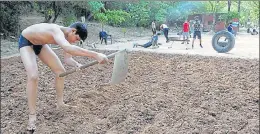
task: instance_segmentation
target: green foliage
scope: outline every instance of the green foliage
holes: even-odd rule
[[[0,12],[1,10],[0,17],[0,32],[3,33],[4,33],[5,37],[8,36],[12,35],[15,36],[19,34],[17,32],[19,28],[19,17],[20,13],[19,11],[21,7],[19,6],[23,4],[22,2],[17,2],[5,1],[0,3]]]
[[[139,3],[130,4],[129,6],[130,12],[129,11],[131,18],[131,22],[138,26],[146,26],[151,25],[147,22],[150,20],[149,17],[149,8],[148,4],[150,3],[143,1],[142,1]]]
[[[70,15],[63,17],[63,22],[64,26],[68,26],[77,21],[76,17],[73,15]]]
[[[100,22],[101,22],[102,27],[102,31],[103,29],[104,24],[106,24],[108,20],[107,15],[106,17],[105,13],[96,13],[94,17],[94,18]]]
[[[40,7],[38,3],[36,2],[32,2],[32,3],[34,10],[39,11],[40,11]]]
[[[52,16],[54,14],[54,10],[52,9],[48,9],[47,11],[47,15]]]
[[[105,1],[107,2],[107,6],[108,6],[110,10],[126,10],[128,7],[128,3],[120,1]]]
[[[169,8],[171,7],[167,4],[162,2],[153,2],[149,3],[153,6],[150,9],[151,15],[150,13],[150,18],[155,18],[152,20],[150,20],[150,22],[154,20],[155,20],[160,23],[164,23],[166,20],[167,12],[168,8]]]
[[[259,1],[248,1],[249,3],[248,4],[250,9],[246,11],[250,12],[249,13],[249,18],[251,18],[251,20],[257,22],[255,23],[259,23]]]
[[[91,12],[95,13],[94,14],[99,12],[102,7],[104,7],[104,4],[102,2],[98,1],[89,1],[87,6]]]
[[[158,11],[155,15],[155,19],[157,22],[162,23],[166,22],[166,18],[167,12],[165,9],[162,9],[158,10]]]
[[[104,13],[96,13],[94,16],[95,19],[102,23],[102,28],[103,30],[103,25],[105,24],[109,24],[113,26],[118,26],[125,22],[125,21],[130,19],[130,15],[126,12],[121,10],[108,10]]]
[[[127,20],[131,19],[130,18],[130,14],[129,14],[126,12],[122,10],[111,10],[113,11],[108,10],[106,13],[106,15],[108,19],[108,23],[112,25],[116,25],[117,26],[121,24]]]
[[[227,7],[227,2],[225,1],[209,1],[204,3],[205,13],[216,13],[224,11],[223,9],[226,7]]]
[[[102,23],[106,23],[108,21],[108,17],[104,14],[106,13],[96,13],[94,17],[94,18]]]
[[[0,22],[0,32],[8,33],[14,35],[19,31],[19,18],[20,14],[26,14],[30,15],[31,12],[37,12],[45,15],[45,19],[50,20],[57,16],[62,17],[64,25],[67,26],[76,21],[77,21],[78,17],[83,15],[90,10],[91,16],[93,15],[95,20],[98,20],[102,25],[107,24],[114,26],[119,26],[123,27],[128,26],[149,27],[154,19],[157,25],[162,23],[169,22],[169,24],[174,24],[171,22],[177,21],[182,21],[190,15],[198,13],[229,13],[221,16],[223,20],[229,21],[234,18],[239,18],[241,22],[245,23],[249,20],[254,24],[259,24],[259,1],[241,1],[240,12],[240,16],[237,12],[238,6],[238,1],[231,1],[231,12],[227,12],[227,1],[166,1],[155,1],[141,0],[138,2],[134,2],[126,3],[128,2],[110,1],[58,1],[55,2],[51,1],[26,1],[22,2],[14,1],[4,1],[0,3],[1,7]],[[139,31],[142,28],[138,28]],[[124,31],[121,32],[125,33]]]
[[[240,14],[239,16],[238,12],[235,12],[231,11],[227,13],[222,15],[221,16],[222,19],[226,20],[226,24],[231,21],[232,21],[232,19],[236,18],[240,18]]]
[[[67,10],[63,12],[65,14],[62,15],[63,19],[63,22],[64,26],[68,26],[77,21],[77,19],[73,10]]]

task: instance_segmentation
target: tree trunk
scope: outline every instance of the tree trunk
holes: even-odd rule
[[[53,16],[48,13],[48,9],[46,7],[45,12],[45,18],[44,23],[49,23],[50,19],[51,20],[52,17]]]
[[[51,21],[52,16],[50,15],[48,15],[48,10],[46,15],[46,12],[45,15],[45,19],[44,23],[49,23],[50,19]]]
[[[108,9],[108,1],[104,1],[104,8],[107,9]]]
[[[215,31],[215,27],[216,19],[216,15],[218,7],[217,6],[219,2],[220,1],[216,0],[216,3],[213,16],[213,21],[212,25],[213,23],[212,30],[213,31]]]
[[[85,14],[85,18],[89,17],[88,16],[88,8],[86,6],[85,12],[86,10]],[[88,19],[87,18],[87,20],[88,20]]]
[[[238,13],[240,13],[240,10],[241,0],[239,0],[238,3]]]
[[[231,4],[231,0],[228,0],[228,12],[230,12]]]
[[[238,3],[238,14],[240,17],[240,10],[241,0],[239,0]],[[240,20],[238,17],[239,21],[238,19],[239,24],[238,26],[238,30],[239,32]]]
[[[56,23],[55,22],[57,18],[59,16],[55,14],[54,18],[52,22],[52,23]]]
[[[55,1],[53,5],[54,14],[54,18],[52,22],[52,23],[56,23],[55,22],[61,11],[61,9],[57,1],[57,4]]]
[[[44,23],[49,23],[52,17],[52,13],[49,13],[49,9],[53,7],[51,6],[56,2],[54,1],[50,3],[46,2],[44,14],[45,14],[45,18]]]

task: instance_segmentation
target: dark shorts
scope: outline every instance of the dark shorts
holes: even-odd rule
[[[199,31],[194,31],[193,38],[196,38],[197,35],[198,39],[201,39],[201,32]]]
[[[35,53],[37,56],[39,54],[42,48],[42,45],[34,45],[28,40],[24,37],[25,36],[20,35],[19,42],[18,41],[19,47],[19,49],[25,46],[32,46]]]

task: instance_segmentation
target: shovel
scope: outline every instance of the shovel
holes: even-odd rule
[[[129,62],[128,54],[126,49],[116,52],[111,54],[106,57],[109,59],[115,57],[114,59],[114,63],[112,77],[110,83],[111,84],[117,84],[125,80],[125,79],[127,75],[128,69],[128,60]],[[63,73],[59,75],[59,77],[63,77],[78,71],[80,70],[99,63],[97,62],[99,61],[94,61],[90,63],[84,65],[79,68],[76,68]]]

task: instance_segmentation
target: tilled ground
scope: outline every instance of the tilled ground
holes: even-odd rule
[[[78,109],[64,110],[56,110],[56,95],[54,87],[54,76],[48,67],[38,60],[40,77],[39,82],[37,108],[37,128],[36,133],[41,134],[46,133],[99,134],[182,134],[190,133],[205,134],[218,134],[222,133],[259,134],[259,60],[253,60],[198,56],[161,54],[137,52],[132,52],[129,67],[129,71],[126,82],[116,85],[101,85],[109,81],[111,76],[113,63],[103,66],[92,66],[82,71],[67,76],[64,93],[66,103],[73,105],[77,105]],[[28,119],[28,111],[26,93],[26,74],[22,63],[20,57],[13,57],[13,58],[1,60],[1,133],[6,134],[12,133],[25,132]],[[90,59],[83,57],[74,58],[82,63],[87,63]],[[58,49],[56,52],[62,59],[61,53]],[[112,51],[101,51],[106,54],[112,53]],[[72,68],[66,66],[66,70]]]

